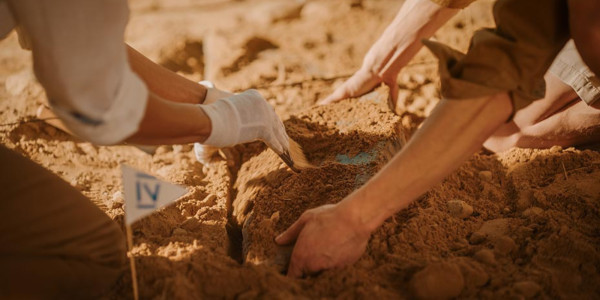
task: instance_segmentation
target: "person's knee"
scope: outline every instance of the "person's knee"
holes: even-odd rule
[[[122,231],[115,222],[110,222],[110,225],[106,229],[106,233],[102,235],[102,246],[96,254],[94,258],[96,262],[119,271],[123,268],[126,263],[126,257],[127,253],[125,237]]]
[[[600,18],[597,17],[600,10],[600,0],[588,0],[584,1],[576,0],[569,1],[570,17],[570,25],[571,35],[575,43],[577,49],[582,59],[594,74],[600,77]]]

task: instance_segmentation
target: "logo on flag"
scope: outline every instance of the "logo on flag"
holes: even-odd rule
[[[125,201],[125,212],[126,226],[164,206],[168,205],[187,193],[186,188],[163,181],[155,177],[122,164],[122,171]]]

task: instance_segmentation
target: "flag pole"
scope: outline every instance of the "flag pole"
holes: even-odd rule
[[[131,271],[132,281],[134,300],[138,300],[139,298],[138,286],[137,279],[137,275],[135,261],[133,254],[131,253],[133,246],[133,242],[131,226],[126,224],[127,245],[128,243],[130,264]]]

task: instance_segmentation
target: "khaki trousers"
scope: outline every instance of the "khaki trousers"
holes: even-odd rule
[[[126,249],[124,236],[118,225],[77,190],[54,174],[24,157],[0,145],[0,299],[71,299],[75,298],[88,299],[102,295],[111,287],[123,271],[126,261]]]

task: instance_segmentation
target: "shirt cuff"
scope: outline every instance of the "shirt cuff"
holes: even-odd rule
[[[145,113],[148,95],[148,91],[143,81],[127,67],[124,72],[120,86],[113,102],[109,109],[104,113],[102,119],[91,119],[77,112],[66,110],[60,107],[53,107],[54,112],[60,117],[65,124],[74,134],[83,139],[99,145],[107,145],[116,144],[126,139],[137,131]]]

